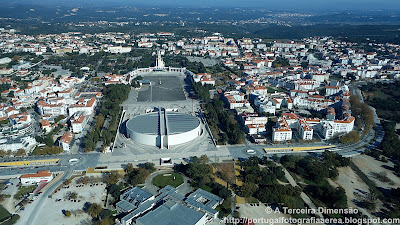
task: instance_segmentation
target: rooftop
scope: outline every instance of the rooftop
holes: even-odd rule
[[[161,121],[163,121],[163,125],[161,127],[167,126],[168,134],[177,134],[187,132],[194,129],[199,126],[200,122],[196,117],[189,114],[178,113],[172,112],[166,112],[166,117],[161,117]],[[150,134],[159,135],[159,122],[160,120],[158,111],[153,113],[150,113],[141,115],[134,117],[128,121],[126,126],[130,129],[136,132],[144,134]]]

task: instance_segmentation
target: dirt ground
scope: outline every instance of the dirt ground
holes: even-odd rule
[[[369,188],[353,170],[349,167],[342,167],[338,168],[339,176],[334,180],[328,179],[328,182],[334,187],[340,186],[345,189],[346,195],[347,197],[348,207],[358,208],[360,212],[369,217],[373,217],[370,212],[362,208],[357,206],[356,202],[357,203],[364,199],[369,190]]]
[[[91,220],[90,216],[82,210],[86,202],[95,203],[99,204],[104,205],[105,196],[106,190],[105,192],[106,185],[103,183],[97,183],[97,185],[76,185],[75,180],[69,185],[62,188],[58,191],[52,195],[52,198],[46,198],[40,211],[38,218],[46,218],[46,221],[40,221],[42,225],[53,225],[56,220],[58,224],[90,224]],[[25,216],[29,217],[29,215],[33,210],[29,203],[25,208],[25,210],[19,212],[21,217]],[[72,201],[67,198],[69,192],[76,192],[78,196],[75,201]],[[63,215],[63,210],[67,210],[72,212],[72,215],[68,218]],[[39,220],[35,221],[39,223]]]
[[[385,189],[395,188],[399,188],[400,186],[400,178],[393,173],[394,172],[387,168],[393,168],[393,164],[389,162],[388,163],[384,163],[373,158],[373,157],[366,155],[360,155],[352,158],[352,160],[356,166],[357,165],[378,187],[386,188]],[[379,180],[376,178],[376,174],[381,174],[385,176],[389,179],[387,182],[383,182]]]
[[[261,221],[256,221],[261,218],[270,219],[278,219],[279,217],[290,218],[290,216],[281,212],[276,212],[266,213],[271,211],[267,211],[267,207],[266,205],[260,203],[257,207],[255,204],[251,204],[245,203],[247,204],[238,204],[239,208],[238,210],[241,218],[247,218],[252,219],[254,220],[254,224],[256,225],[267,224],[265,223],[256,223],[259,222],[263,222]],[[280,223],[276,223],[277,225]]]
[[[334,181],[336,184],[344,188],[346,192],[346,194],[348,198],[350,204],[351,200],[356,198],[362,193],[367,193],[368,191],[368,187],[350,167],[341,167],[343,168],[338,168],[339,174],[338,178]]]
[[[233,163],[217,163],[215,165],[219,171],[226,174],[228,182],[233,183],[235,182],[235,178],[234,171]]]

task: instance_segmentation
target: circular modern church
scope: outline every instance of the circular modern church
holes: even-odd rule
[[[126,124],[126,134],[128,138],[137,143],[154,146],[162,148],[177,145],[191,141],[200,136],[202,131],[200,122],[197,117],[187,114],[173,112],[169,112],[161,109],[160,111],[139,115],[128,120]]]

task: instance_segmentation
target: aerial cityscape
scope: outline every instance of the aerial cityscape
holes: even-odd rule
[[[146,1],[76,1],[22,0],[2,3],[0,23],[0,224],[37,225],[69,224],[90,225],[124,225],[311,224],[400,224],[400,3],[392,0],[348,1],[299,1],[223,0],[197,2],[152,0]]]

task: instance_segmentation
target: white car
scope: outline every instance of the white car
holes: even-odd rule
[[[250,154],[256,154],[256,151],[251,149],[245,151],[247,152],[245,153]]]

